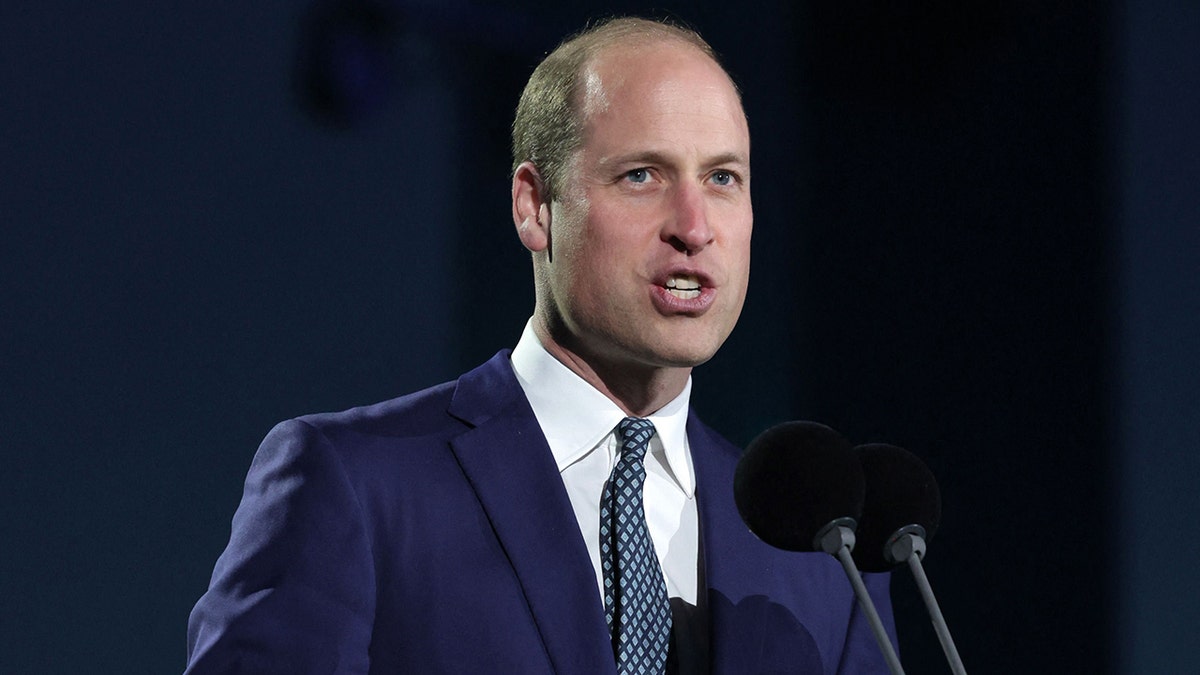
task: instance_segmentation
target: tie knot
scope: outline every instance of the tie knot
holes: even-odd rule
[[[654,436],[656,430],[652,422],[644,418],[626,417],[618,424],[617,434],[621,441],[622,456],[632,455],[638,459],[642,458],[646,453],[650,439]]]

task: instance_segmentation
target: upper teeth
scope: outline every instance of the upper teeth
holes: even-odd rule
[[[687,290],[696,290],[700,289],[701,285],[697,277],[689,275],[673,275],[666,280],[666,287],[670,289]]]

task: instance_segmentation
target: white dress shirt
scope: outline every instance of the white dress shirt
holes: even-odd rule
[[[601,495],[620,452],[615,434],[617,424],[627,416],[616,404],[548,353],[528,323],[510,358],[518,381],[528,399],[557,464],[595,570],[598,591],[603,600],[603,578],[600,558],[599,519]],[[698,519],[695,498],[695,481],[686,432],[691,382],[690,376],[681,394],[648,417],[657,430],[645,459],[646,477],[644,499],[648,528],[665,578],[669,595],[695,606],[697,589]]]

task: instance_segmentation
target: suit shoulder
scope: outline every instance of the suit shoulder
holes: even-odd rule
[[[280,426],[299,424],[310,428],[331,439],[347,434],[360,435],[401,437],[424,436],[451,426],[458,426],[447,410],[455,389],[456,381],[449,381],[419,391],[376,403],[352,408],[337,412],[318,413],[305,415],[283,422]]]
[[[437,438],[458,433],[476,424],[494,410],[502,409],[507,402],[519,395],[520,390],[509,364],[507,350],[502,350],[488,361],[456,379],[409,394],[370,405],[360,406],[337,412],[305,415],[283,423],[277,427],[307,427],[323,436],[335,445],[340,445],[339,440]]]

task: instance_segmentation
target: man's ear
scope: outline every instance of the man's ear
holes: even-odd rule
[[[551,210],[544,183],[536,166],[532,162],[526,161],[519,165],[514,173],[512,181],[512,207],[514,224],[522,244],[529,250],[535,253],[550,249]]]

